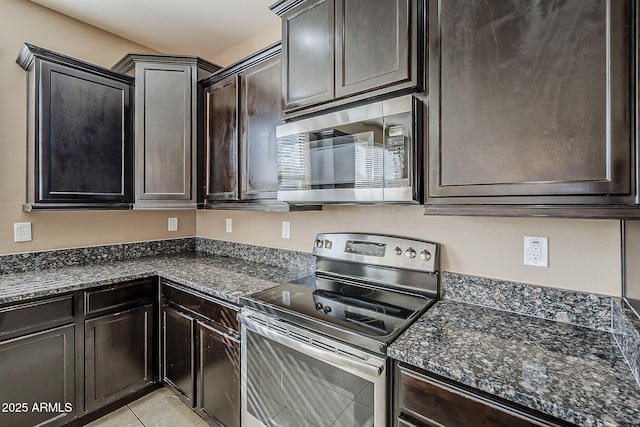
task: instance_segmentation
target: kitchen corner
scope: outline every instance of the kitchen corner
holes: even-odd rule
[[[408,427],[640,426],[640,0],[236,0],[229,2],[174,0],[88,2],[80,0],[0,0],[0,379],[0,426],[109,427],[119,411],[142,397],[181,404],[187,420],[164,423],[177,427]],[[130,411],[126,427],[150,427],[139,415]]]

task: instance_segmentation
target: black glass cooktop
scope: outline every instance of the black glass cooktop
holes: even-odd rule
[[[271,313],[294,323],[312,323],[316,329],[321,324],[328,325],[335,331],[347,331],[352,334],[368,336],[382,342],[389,342],[415,318],[423,312],[434,300],[430,298],[332,278],[313,275],[254,294],[244,299],[243,303]]]

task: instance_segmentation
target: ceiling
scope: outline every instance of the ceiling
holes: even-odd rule
[[[268,7],[277,0],[86,0],[30,0],[36,3],[104,30],[163,53],[176,54],[193,54],[209,59],[260,30],[280,20]]]

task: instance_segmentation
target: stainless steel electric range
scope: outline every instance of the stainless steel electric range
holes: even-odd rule
[[[242,298],[243,307],[238,317],[242,325],[242,423],[243,427],[264,426],[338,426],[347,427],[366,426],[381,427],[387,424],[387,403],[389,362],[386,357],[386,347],[432,305],[439,296],[438,245],[430,242],[393,236],[349,233],[319,234],[314,243],[313,253],[316,257],[316,269],[313,275]]]

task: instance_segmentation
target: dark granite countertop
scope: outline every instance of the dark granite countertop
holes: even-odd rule
[[[105,285],[157,275],[212,296],[238,304],[240,296],[266,289],[295,279],[310,273],[294,267],[286,268],[234,258],[196,253],[186,253],[177,255],[146,257],[133,260],[116,261],[106,264],[97,264],[57,268],[30,272],[0,275],[0,304],[20,301],[103,285]]]
[[[390,357],[508,400],[579,425],[590,426],[623,426],[640,425],[640,387],[631,373],[611,333],[454,301],[445,300],[437,303],[392,344],[388,351]]]
[[[390,357],[486,392],[579,425],[592,426],[621,426],[640,425],[640,389],[610,332],[598,330],[444,299],[434,306],[392,344],[388,351]],[[293,265],[288,268],[236,258],[193,252],[180,254],[144,257],[136,259],[0,275],[0,305],[157,275],[212,296],[237,304],[240,296],[266,289],[303,276],[312,272]]]

